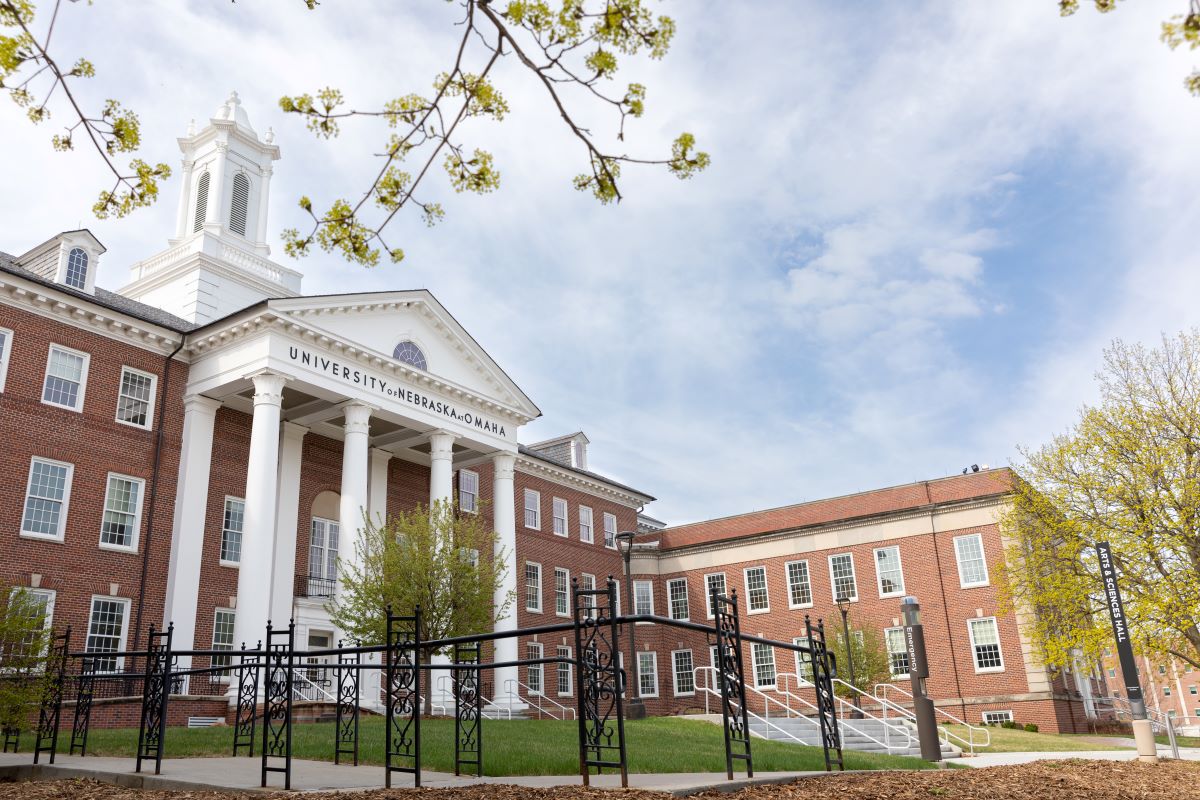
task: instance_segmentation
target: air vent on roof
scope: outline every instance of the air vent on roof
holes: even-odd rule
[[[198,183],[197,197],[195,219],[193,231],[197,232],[201,230],[205,224],[207,199],[209,189],[210,175],[206,170],[200,175]]]
[[[232,196],[229,228],[233,232],[243,236],[246,232],[247,213],[250,184],[245,175],[239,173],[234,178],[232,186]]]

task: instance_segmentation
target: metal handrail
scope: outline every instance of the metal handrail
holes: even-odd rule
[[[555,719],[566,720],[568,712],[571,719],[576,719],[576,713],[575,709],[552,700],[542,692],[535,693],[529,686],[517,679],[507,679],[505,683],[505,690],[510,702],[510,708],[513,701],[521,701],[521,695],[514,687],[519,687],[527,692],[527,700],[531,701],[530,704],[535,706],[540,713],[544,713]],[[542,707],[542,700],[559,709],[560,716],[556,716],[553,712]]]
[[[507,707],[497,706],[493,700],[481,695],[480,699],[482,707],[480,714],[485,718],[498,720],[502,718],[512,720],[512,712],[511,705]],[[453,687],[447,689],[447,682],[453,681],[453,676],[447,675],[438,676],[437,683],[438,691],[442,697],[453,696]],[[444,710],[444,706],[438,705],[434,706]]]
[[[324,695],[328,702],[337,702],[336,697],[331,693],[312,680],[305,673],[309,670],[301,668],[293,670],[293,678],[298,679],[293,685],[293,699],[305,701],[317,701],[320,695]]]
[[[846,720],[847,712],[877,721],[884,727],[885,737],[890,740],[890,736],[894,731],[903,734],[906,738],[908,743],[904,749],[911,747],[913,742],[911,729],[903,725],[895,725],[887,720],[886,715],[881,718],[850,703],[834,694],[834,698],[842,712],[839,722],[843,726],[864,737],[878,741],[854,725],[853,718]],[[793,673],[778,673],[776,677],[776,691],[790,698],[814,708],[812,703],[788,690],[788,678],[796,678],[797,688],[801,688],[801,682],[810,686],[814,684]],[[861,690],[837,678],[831,678],[832,682],[841,684],[861,693]],[[781,676],[784,680],[784,689],[780,690],[777,685]],[[879,699],[862,693],[873,701]]]
[[[912,732],[903,726],[893,726],[884,721],[872,716],[871,718],[884,724],[884,740],[882,741],[863,730],[844,718],[837,720],[840,726],[885,748],[889,753],[895,750],[907,750],[913,746]],[[785,709],[785,717],[802,719],[820,728],[820,722],[798,711],[793,712],[789,705],[755,687],[746,686],[747,691],[764,700],[764,716],[746,708],[747,714],[759,720],[770,727],[803,744],[801,740],[770,722],[770,704],[775,704]],[[720,692],[708,685],[707,673],[712,672],[715,687],[717,674],[713,666],[693,668],[695,686],[705,692],[705,707],[708,714],[708,693],[720,697]],[[802,697],[785,692],[785,695],[819,714],[818,707]],[[904,736],[905,745],[893,745],[890,740],[893,734]],[[702,687],[697,675],[703,670],[706,674],[706,678]],[[840,698],[836,698],[839,702],[846,703]],[[776,692],[779,692],[777,679]]]
[[[955,739],[967,747],[972,755],[975,755],[975,749],[977,745],[985,748],[990,746],[990,732],[987,728],[973,725],[934,705],[935,715],[940,715],[957,724],[964,726],[968,731],[968,737],[964,738],[946,729],[942,726],[938,726],[939,735],[948,743],[950,739]],[[871,696],[880,701],[886,700],[891,707],[915,723],[916,717],[914,712],[887,698],[885,693],[891,689],[910,699],[914,699],[912,693],[898,686],[888,683],[878,683],[874,688],[876,693]],[[983,737],[982,742],[976,744],[975,733],[981,733]]]
[[[721,697],[721,693],[708,683],[707,674],[712,673],[714,686],[717,678],[715,667],[702,667],[693,668],[693,682],[696,689],[704,694],[705,702],[705,714],[710,713],[709,709],[708,698],[710,694],[715,697]],[[764,711],[768,716],[760,715],[749,709],[745,709],[747,716],[757,720],[786,737],[802,745],[808,744],[790,732],[771,722],[769,718],[769,706],[765,706]],[[793,718],[801,719],[815,726],[819,734],[820,730],[820,722],[798,712],[793,716],[788,708],[784,718]],[[760,695],[767,701],[783,706],[779,701],[769,697],[753,687],[745,687],[749,692]],[[749,734],[763,738],[767,738],[750,729]],[[700,675],[703,671],[705,679],[701,682]],[[733,705],[738,705],[735,700]]]
[[[1145,710],[1153,731],[1155,727],[1161,728],[1168,738],[1168,746],[1171,750],[1174,758],[1179,759],[1179,752],[1175,726],[1175,719],[1169,715],[1147,707]],[[1127,699],[1116,697],[1093,697],[1093,702],[1098,704],[1107,703],[1116,711],[1118,704],[1124,707],[1124,711],[1133,720],[1132,706]],[[1118,720],[1121,712],[1117,712]]]

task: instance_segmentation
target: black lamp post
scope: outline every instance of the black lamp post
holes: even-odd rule
[[[836,604],[842,616],[845,648],[849,678],[849,683],[857,689],[849,627],[848,626],[848,613],[850,606],[850,600],[848,596],[842,595],[836,599]],[[862,719],[862,714],[859,695],[856,690],[851,696],[855,707],[852,717],[856,719]]]
[[[646,710],[640,694],[640,685],[637,672],[637,657],[634,626],[628,624],[629,638],[629,650],[633,666],[627,665],[626,672],[626,684],[632,683],[633,687],[625,707],[626,716],[630,719],[641,719],[646,717]],[[633,591],[630,563],[634,539],[638,534],[633,531],[623,531],[615,535],[617,545],[623,558],[625,575],[625,600],[636,614],[636,602]],[[622,608],[622,614],[627,609]]]

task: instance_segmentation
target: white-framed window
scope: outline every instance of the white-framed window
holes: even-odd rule
[[[524,527],[534,529],[540,529],[540,493],[534,490],[528,489],[524,489]]]
[[[758,643],[753,643],[752,652],[752,665],[756,688],[767,688],[774,689],[777,684],[774,648],[769,645]]]
[[[544,664],[527,664],[526,684],[531,695],[544,695]],[[526,649],[526,659],[539,659],[543,658],[544,649],[542,644],[537,642],[527,642]]]
[[[845,553],[829,556],[829,565],[833,598],[835,602],[841,597],[846,597],[852,601],[858,601],[857,586],[853,558],[853,554]]]
[[[90,356],[86,353],[73,350],[57,345],[49,346],[47,366],[42,396],[42,403],[75,411],[82,411],[84,399]]]
[[[810,683],[813,683],[813,674],[810,654],[794,651],[795,664],[796,668],[796,675],[800,678]],[[793,644],[804,647],[811,647],[809,637],[794,637]]]
[[[685,578],[670,579],[667,583],[668,602],[670,618],[674,620],[688,621],[690,617],[687,583]]]
[[[695,695],[694,663],[692,650],[688,649],[672,651],[673,683],[673,692],[674,696]]]
[[[526,561],[525,566],[525,607],[527,611],[541,613],[542,609],[541,578],[541,567],[539,563]]]
[[[812,607],[813,603],[811,584],[807,560],[788,562],[785,566],[788,585],[789,601],[789,609]]]
[[[591,508],[586,506],[578,506],[580,542],[589,543],[594,543],[593,518],[593,513]]]
[[[573,681],[572,666],[570,662],[565,660],[561,660],[556,664],[557,682],[557,692],[559,696],[569,696],[573,694]],[[570,659],[573,651],[570,647],[561,645],[556,647],[556,656],[560,659]]]
[[[570,574],[568,570],[563,568],[555,568],[554,572],[555,584],[554,588],[555,592],[555,613],[559,616],[570,616]]]
[[[639,693],[641,697],[646,698],[658,697],[659,691],[657,667],[657,653],[653,651],[640,651],[637,655]]]
[[[616,549],[617,520],[615,515],[605,511],[602,515],[604,538],[604,546],[611,549]]]
[[[64,277],[64,283],[68,286],[82,290],[86,287],[89,258],[87,253],[83,249],[76,247],[69,251],[67,262],[67,267]]]
[[[747,613],[764,613],[769,611],[769,599],[765,566],[757,566],[744,569],[744,580],[746,589],[747,607]]]
[[[596,587],[596,579],[595,575],[587,573],[581,573],[579,577],[580,590],[594,590]]]
[[[1004,667],[998,631],[997,621],[995,617],[968,620],[969,634],[976,672],[996,672],[1003,671]]]
[[[121,375],[116,416],[117,422],[145,429],[150,429],[153,425],[154,404],[156,393],[156,376],[123,365]]]
[[[877,579],[877,586],[880,598],[899,596],[903,595],[905,591],[899,546],[890,546],[874,550]]]
[[[639,580],[633,582],[634,602],[635,603],[633,613],[636,615],[654,615],[653,600],[653,585],[651,581],[645,581]]]
[[[102,654],[121,652],[125,649],[130,599],[104,596],[93,596],[90,609],[88,633],[85,646],[86,653],[101,654],[92,661],[96,672],[118,672],[123,668],[124,656],[107,656]]]
[[[234,633],[235,611],[231,609],[215,608],[212,641],[212,651],[230,651],[234,650]],[[211,667],[225,667],[231,664],[232,655],[212,655],[211,660]],[[223,682],[230,680],[228,672],[213,673],[213,680]]]
[[[541,530],[541,493],[532,491],[534,489],[526,489],[526,528],[532,528],[535,530]]]
[[[982,714],[982,722],[986,725],[999,725],[1004,722],[1012,722],[1014,718],[1012,710],[1002,710],[998,711],[984,711]]]
[[[713,594],[721,596],[726,595],[726,580],[724,572],[720,573],[707,574],[704,576],[706,615],[708,619],[714,619]]]
[[[10,359],[10,353],[12,345],[13,335],[12,331],[4,328],[0,328],[0,392],[4,391],[8,366]]]
[[[22,536],[63,541],[64,537],[73,475],[73,464],[34,457],[31,463],[21,529]]]
[[[553,531],[555,535],[566,537],[569,536],[568,521],[567,517],[568,513],[568,505],[565,499],[555,497],[552,499]]]
[[[910,670],[909,658],[903,626],[884,629],[885,644],[888,655],[890,672],[893,678],[907,678]]]
[[[42,631],[47,631],[52,625],[56,594],[55,590],[35,589],[24,587],[14,587],[10,594],[10,599],[14,597],[19,593],[23,594],[27,601],[28,618],[39,620]],[[34,655],[33,645],[36,634],[31,633],[29,638],[20,644],[14,645],[14,648],[18,648],[21,655]],[[38,667],[36,671],[41,671],[42,667]]]
[[[237,565],[240,561],[240,556],[244,523],[245,503],[244,499],[227,496],[225,499],[220,551],[220,563],[228,565]]]
[[[970,588],[989,585],[988,571],[985,559],[981,534],[971,534],[953,538],[960,580],[960,588]]]
[[[107,483],[100,536],[100,548],[136,552],[138,545],[145,480],[109,472]]]
[[[1195,684],[1189,686],[1189,694],[1194,696],[1198,694],[1197,687]]]
[[[476,513],[478,509],[479,485],[479,474],[471,470],[463,469],[459,471],[458,487],[459,491],[459,509],[464,512],[471,513]]]
[[[311,523],[309,562],[309,577],[329,581],[337,580],[337,561],[340,544],[340,521],[313,517]],[[310,586],[310,595],[318,596],[327,591],[332,592],[332,586]]]
[[[1169,686],[1164,686],[1164,696],[1171,696],[1171,687]]]

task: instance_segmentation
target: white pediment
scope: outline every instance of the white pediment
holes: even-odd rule
[[[427,290],[302,297],[271,300],[268,306],[274,311],[335,340],[388,360],[401,342],[412,341],[425,356],[429,374],[527,414],[531,418],[540,416],[540,409]]]

